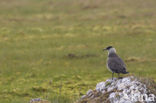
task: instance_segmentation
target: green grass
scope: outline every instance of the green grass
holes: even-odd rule
[[[74,101],[81,96],[86,93],[87,90],[95,88],[96,83],[111,77],[111,73],[107,70],[105,65],[107,53],[102,51],[103,48],[109,45],[116,47],[118,53],[125,61],[129,72],[138,76],[154,78],[156,80],[156,40],[156,0],[98,0],[43,0],[0,0],[0,103],[26,103],[33,98],[43,98],[52,101],[52,103],[68,103]],[[132,58],[136,58],[138,59],[130,60]]]

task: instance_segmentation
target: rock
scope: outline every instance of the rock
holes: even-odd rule
[[[90,89],[89,91],[88,89],[87,95],[90,96],[91,96],[93,91]]]
[[[101,82],[96,85],[96,89],[97,91],[101,91],[101,93],[104,89],[105,91],[105,82]]]
[[[28,103],[52,103],[47,100],[45,100],[38,98],[37,98],[30,100],[30,102]]]
[[[86,95],[83,95],[81,98],[82,101],[85,97],[86,99]]]
[[[106,80],[105,82],[101,82],[97,84],[95,90],[89,90],[85,96],[86,97],[81,98],[81,100],[77,103],[156,103],[156,98],[155,94],[150,93],[150,90],[148,90],[147,86],[139,81],[136,77],[132,76],[131,76],[120,79],[114,78],[113,80],[111,79]]]

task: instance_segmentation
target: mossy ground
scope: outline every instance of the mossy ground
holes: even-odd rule
[[[129,72],[141,77],[151,77],[156,80],[156,39],[156,0],[75,0],[0,0],[0,103],[27,103],[32,98],[42,98],[50,100],[54,103],[68,103],[73,101],[80,96],[86,93],[87,89],[93,89],[97,83],[111,77],[111,73],[107,70],[105,65],[107,53],[102,51],[103,48],[109,45],[116,47],[118,54],[125,60]]]

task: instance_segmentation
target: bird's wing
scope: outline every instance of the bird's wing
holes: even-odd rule
[[[108,65],[110,69],[116,73],[125,73],[126,71],[126,67],[124,63],[120,57],[112,57],[108,59]]]

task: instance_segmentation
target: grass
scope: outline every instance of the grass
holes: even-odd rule
[[[111,77],[111,73],[107,70],[105,65],[107,53],[102,51],[103,48],[109,45],[116,47],[118,54],[125,60],[129,72],[141,77],[148,77],[156,79],[156,63],[155,65],[156,57],[156,47],[155,49],[156,41],[156,13],[155,15],[156,7],[156,0],[150,0],[147,1],[143,0],[84,0],[28,0],[0,0],[0,68],[0,103],[26,103],[33,98],[43,98],[52,101],[52,103],[67,103],[72,102],[84,94],[85,94],[88,89],[93,89],[97,82],[103,81]]]

